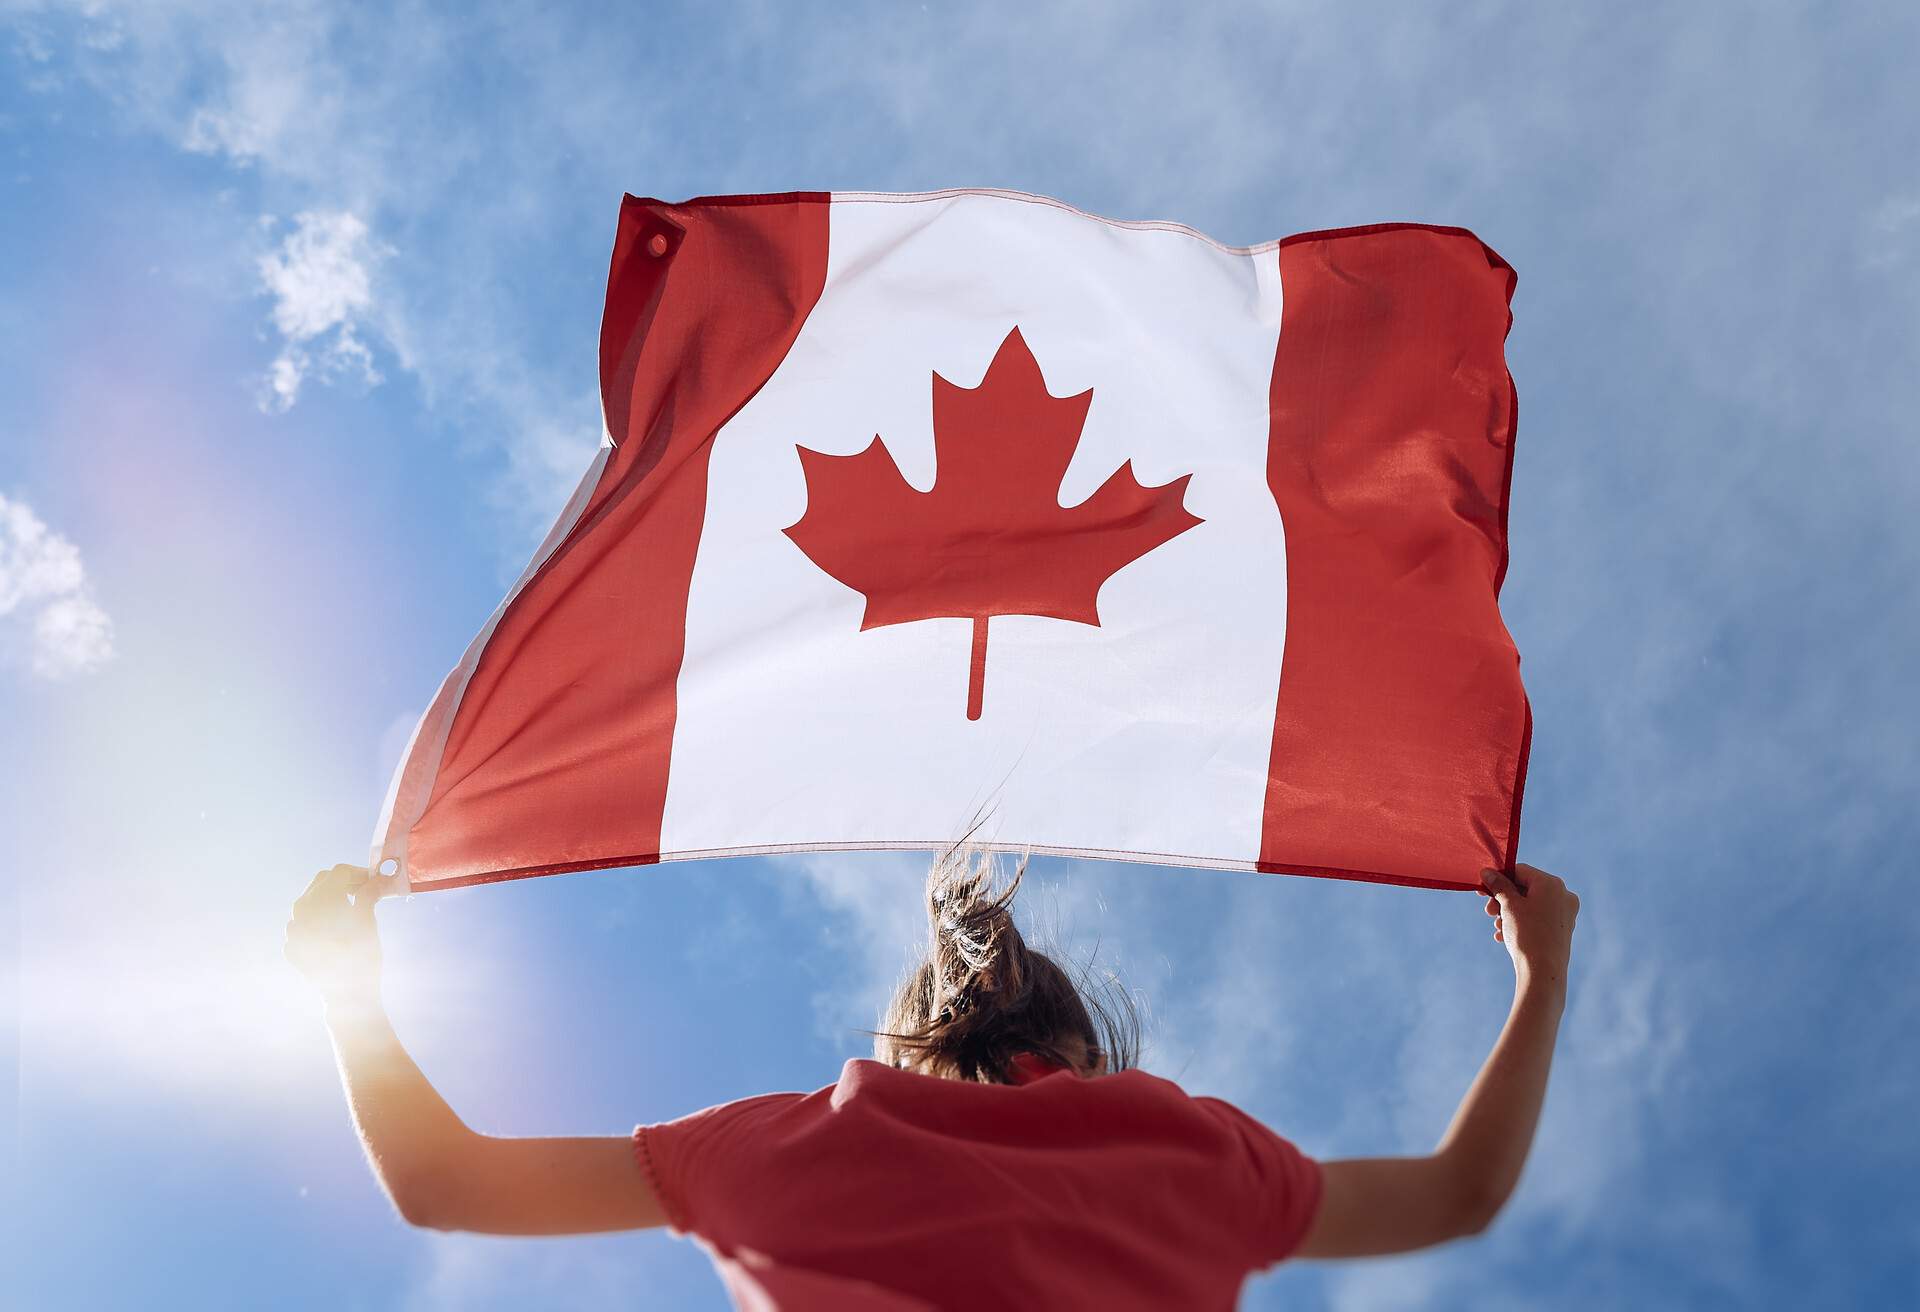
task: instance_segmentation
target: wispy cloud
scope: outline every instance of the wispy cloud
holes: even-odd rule
[[[270,368],[261,402],[265,410],[285,410],[293,404],[308,377],[356,376],[371,386],[382,381],[364,335],[374,314],[374,270],[393,250],[372,238],[365,223],[353,213],[306,211],[295,216],[292,227],[275,250],[258,258],[262,287],[273,299],[271,319],[283,342]]]
[[[1703,1009],[1678,991],[1658,954],[1638,954],[1620,939],[1617,908],[1608,926],[1586,926],[1577,965],[1579,980],[1555,1062],[1550,1099],[1520,1189],[1498,1221],[1501,1238],[1551,1252],[1566,1248],[1608,1249],[1628,1242],[1641,1223],[1632,1206],[1663,1173],[1654,1123],[1671,1096]],[[1417,1152],[1432,1146],[1457,1100],[1464,1094],[1498,1024],[1497,1009],[1461,1007],[1459,996],[1429,989],[1412,1001],[1413,1021],[1389,1047],[1379,1096],[1359,1102],[1338,1135],[1344,1156],[1380,1151]],[[1459,1244],[1391,1261],[1338,1266],[1324,1271],[1329,1304],[1343,1312],[1410,1306],[1529,1306],[1526,1297],[1502,1302],[1500,1290],[1486,1288],[1486,1245]],[[1736,1303],[1747,1303],[1739,1284],[1738,1243],[1737,1209],[1729,1199],[1693,1191],[1673,1208],[1700,1252],[1694,1275]],[[1369,990],[1383,1015],[1408,1009],[1382,988],[1384,977]]]
[[[578,53],[556,48],[535,23],[514,35],[516,73],[541,91],[517,107],[471,92],[454,67],[463,58],[497,59],[498,25],[415,7],[361,14],[306,0],[268,7],[214,0],[146,5],[89,2],[43,6],[32,30],[52,86],[92,88],[130,125],[228,166],[234,182],[258,198],[272,249],[245,254],[271,306],[275,356],[262,364],[261,408],[284,412],[313,384],[344,380],[370,387],[393,370],[412,376],[433,418],[456,437],[459,453],[492,466],[484,495],[506,524],[500,567],[511,578],[571,491],[601,437],[593,348],[598,303],[579,305],[575,330],[556,336],[544,319],[550,306],[528,289],[551,268],[557,232],[567,232],[566,253],[603,270],[620,186],[562,184],[583,148],[606,149],[605,124],[623,120],[622,150],[646,138],[609,80],[581,81]],[[543,265],[526,260],[534,242]]]
[[[837,1046],[862,1047],[854,1030],[873,1027],[899,981],[928,946],[929,930],[922,889],[931,858],[923,853],[843,854],[805,854],[781,860],[800,880],[780,880],[780,887],[813,904],[800,912],[819,926],[818,933],[844,946],[835,976],[814,992],[813,1001],[816,1037]]]
[[[0,625],[4,625],[5,641],[0,653],[10,657],[23,648],[27,665],[35,675],[53,680],[96,670],[114,656],[112,621],[95,599],[77,546],[48,528],[27,503],[0,495]]]

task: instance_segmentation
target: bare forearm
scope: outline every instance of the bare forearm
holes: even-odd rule
[[[1321,1206],[1296,1255],[1313,1258],[1344,1258],[1410,1251],[1483,1231],[1516,1187],[1539,1119],[1566,994],[1566,976],[1579,900],[1556,875],[1522,864],[1512,872],[1482,870],[1497,940],[1506,944],[1515,966],[1516,994],[1503,1030],[1433,1154],[1425,1156],[1323,1162]],[[1513,875],[1526,876],[1524,889]]]
[[[1532,1141],[1545,1096],[1557,1033],[1565,1004],[1565,978],[1531,973],[1519,977],[1512,1009],[1495,1046],[1463,1100],[1436,1151],[1482,1224],[1503,1206],[1517,1184]]]
[[[431,1085],[399,1041],[375,988],[361,988],[334,994],[327,998],[326,1018],[351,1115],[373,1171],[402,1215],[412,1220],[418,1183],[448,1159],[472,1133]]]
[[[479,1135],[468,1129],[427,1081],[398,1040],[380,999],[381,956],[373,911],[378,896],[395,890],[397,877],[375,876],[363,867],[340,864],[315,875],[288,921],[285,956],[320,992],[350,1112],[371,1168],[404,1219],[418,1227],[506,1235],[584,1234],[659,1227],[671,1220],[646,1174],[637,1168],[629,1135],[510,1139]]]

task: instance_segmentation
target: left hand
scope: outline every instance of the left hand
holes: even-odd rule
[[[1522,862],[1510,873],[1488,868],[1482,871],[1483,889],[1487,896],[1486,912],[1495,918],[1495,939],[1505,944],[1521,982],[1537,979],[1564,984],[1567,977],[1574,928],[1581,900],[1558,876]]]
[[[305,892],[296,901],[286,929],[284,953],[288,961],[327,997],[378,991],[382,955],[373,910],[376,900],[395,885],[391,877],[372,877],[366,868],[342,864],[316,874]]]

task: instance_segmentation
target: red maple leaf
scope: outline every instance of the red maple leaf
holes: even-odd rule
[[[923,494],[906,483],[879,435],[860,453],[840,457],[798,447],[808,491],[807,512],[784,532],[823,571],[867,597],[861,630],[940,616],[974,620],[967,718],[981,715],[988,622],[995,615],[1026,613],[1098,626],[1097,593],[1117,570],[1203,521],[1186,511],[1182,501],[1190,473],[1154,489],[1141,486],[1127,461],[1081,504],[1062,508],[1057,492],[1080,439],[1093,391],[1058,399],[1048,392],[1041,370],[1016,326],[1005,338],[978,387],[964,389],[933,373],[933,417],[937,471],[933,487]]]

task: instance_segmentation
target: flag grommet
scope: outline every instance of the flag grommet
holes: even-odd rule
[[[670,246],[668,238],[663,233],[655,233],[649,240],[646,247],[649,253],[656,257],[662,257],[668,253]]]

